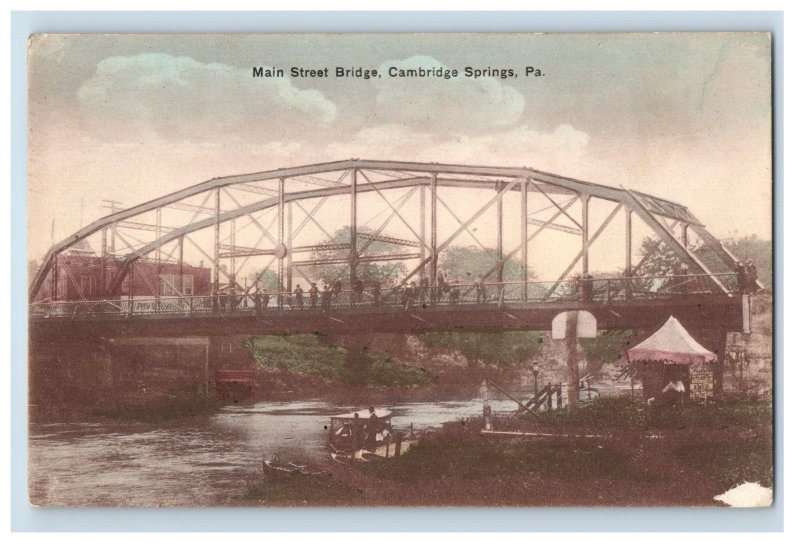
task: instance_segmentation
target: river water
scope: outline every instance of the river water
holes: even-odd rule
[[[100,422],[31,424],[29,440],[29,488],[31,504],[61,506],[187,507],[224,505],[244,492],[247,482],[260,474],[260,461],[277,455],[282,462],[294,461],[324,468],[329,459],[325,447],[330,416],[364,407],[319,400],[280,402],[261,402],[243,406],[229,406],[208,417],[195,417],[158,426],[142,423]],[[395,429],[440,427],[443,423],[481,415],[482,399],[431,402],[399,402],[387,407],[393,412],[392,425]],[[514,412],[518,405],[493,390],[491,404],[494,413]],[[514,389],[516,397],[530,397],[531,390]]]

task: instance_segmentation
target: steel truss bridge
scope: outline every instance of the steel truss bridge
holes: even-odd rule
[[[29,285],[29,312],[32,332],[72,333],[77,330],[116,335],[187,335],[224,330],[243,333],[350,332],[369,329],[388,331],[549,328],[549,319],[562,309],[588,309],[598,316],[599,326],[611,328],[637,326],[672,314],[699,325],[719,325],[731,330],[742,328],[742,303],[735,271],[738,262],[685,206],[663,198],[524,168],[453,165],[352,159],[213,179],[126,209],[112,208],[112,212],[51,247]],[[476,276],[443,278],[443,264],[467,243],[490,264]],[[183,268],[191,257],[209,262],[211,273],[210,293],[199,297],[185,291]],[[593,247],[605,232],[621,257],[616,273],[592,277]],[[179,270],[169,292],[150,280],[148,296],[133,295],[131,286],[138,273],[145,280],[144,269],[155,270],[155,276],[168,265]],[[83,258],[96,272],[100,282],[90,295],[64,261]],[[358,285],[367,267],[395,263],[398,274],[390,283]],[[661,249],[676,256],[683,266],[667,273],[647,274],[648,265]],[[343,278],[336,293],[311,297],[307,285],[320,281],[322,271]],[[559,274],[547,282],[535,278],[542,260],[561,266]],[[277,284],[263,296],[263,282],[247,278],[254,268],[258,279],[268,270]],[[59,282],[67,281],[79,300],[59,300]],[[534,252],[530,249],[546,237],[558,250]],[[654,240],[648,253],[635,254],[642,235]],[[291,287],[299,281],[307,287],[300,293]]]

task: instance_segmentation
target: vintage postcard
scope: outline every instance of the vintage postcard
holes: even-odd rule
[[[584,34],[285,34],[31,35],[29,42],[29,500],[35,506],[181,507],[326,506],[770,506],[773,500],[772,43],[769,33],[592,33]]]

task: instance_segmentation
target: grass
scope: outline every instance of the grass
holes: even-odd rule
[[[340,346],[327,344],[314,335],[295,335],[293,336],[262,336],[250,338],[245,344],[260,365],[270,368],[280,368],[293,373],[318,376],[329,381],[352,385],[393,386],[401,387],[431,383],[433,379],[422,369],[399,363],[390,358],[370,352],[349,352]]]
[[[424,440],[412,448],[410,452],[393,461],[369,463],[358,468],[365,473],[379,478],[400,481],[428,481],[451,478],[470,479],[481,479],[509,475],[529,475],[581,481],[607,478],[611,479],[649,481],[658,479],[656,475],[642,468],[632,465],[628,457],[597,443],[558,443],[502,442],[471,436],[464,436],[450,439],[435,438]]]
[[[134,405],[111,409],[96,410],[93,414],[101,416],[122,420],[144,422],[158,422],[213,413],[223,406],[223,402],[214,394],[199,394],[187,391],[177,391],[154,399],[140,405]]]
[[[726,488],[730,488],[745,482],[759,482],[762,486],[773,487],[772,441],[767,439],[752,439],[727,442],[723,444],[715,443],[688,444],[677,449],[675,454],[681,461],[703,473]]]
[[[248,503],[265,503],[271,505],[355,505],[363,502],[363,495],[361,491],[325,475],[309,475],[296,474],[264,483],[250,483],[241,500]]]
[[[731,426],[754,428],[770,428],[772,424],[772,408],[770,403],[761,401],[714,402],[707,405],[689,405],[679,409],[666,406],[651,407],[625,398],[599,398],[577,410],[566,410],[543,412],[536,419],[530,415],[523,415],[527,420],[548,426],[605,428],[628,430],[639,430],[646,429],[661,430],[691,428],[723,428]]]

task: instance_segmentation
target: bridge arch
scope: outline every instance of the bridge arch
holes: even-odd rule
[[[59,259],[99,235],[102,293],[107,299],[121,296],[120,288],[135,262],[155,256],[156,265],[177,257],[182,263],[185,239],[211,261],[214,292],[220,288],[220,276],[225,276],[230,284],[237,284],[237,261],[269,256],[276,265],[281,288],[290,292],[294,272],[302,274],[302,267],[313,261],[292,261],[299,254],[337,251],[349,256],[329,259],[330,263],[349,267],[351,283],[358,274],[359,265],[369,261],[414,260],[417,264],[398,281],[400,285],[415,278],[436,281],[439,260],[456,241],[466,239],[496,258],[483,276],[503,280],[503,266],[513,259],[520,264],[525,281],[529,276],[529,243],[544,231],[579,240],[577,254],[565,266],[556,282],[561,281],[579,265],[584,276],[592,270],[589,258],[591,246],[615,218],[624,220],[624,275],[635,275],[632,226],[634,216],[659,243],[675,253],[692,273],[709,275],[713,290],[730,295],[735,288],[730,279],[737,261],[685,206],[663,198],[546,173],[528,168],[498,167],[351,159],[212,179],[129,208],[117,210],[83,228],[50,248],[30,283],[29,300],[49,298],[43,287],[50,276],[50,299],[58,299]],[[468,216],[459,216],[452,191],[482,192],[468,203],[473,206]],[[413,248],[414,252],[379,254],[369,250],[376,240],[395,246]],[[381,205],[381,225],[362,232],[363,216]],[[608,205],[601,224],[591,224],[589,210],[599,200]],[[296,243],[304,228],[324,234],[321,242]],[[475,234],[475,224],[493,222],[492,242]],[[348,228],[349,239],[341,244],[329,230],[342,225]],[[149,233],[146,240],[122,234],[131,228]],[[248,228],[250,244],[242,244],[242,228]],[[385,234],[389,224],[406,237]],[[418,201],[410,211],[404,208],[413,197]],[[292,210],[301,217],[300,224],[292,223]],[[192,235],[204,233],[204,242],[193,241]],[[221,231],[222,225],[231,225],[227,237]],[[236,228],[237,219],[245,219],[245,227]],[[509,235],[509,222],[513,222],[514,235]],[[328,219],[319,218],[325,209]],[[368,206],[360,202],[369,196]],[[165,224],[168,212],[172,222]],[[228,258],[230,268],[221,262]]]

